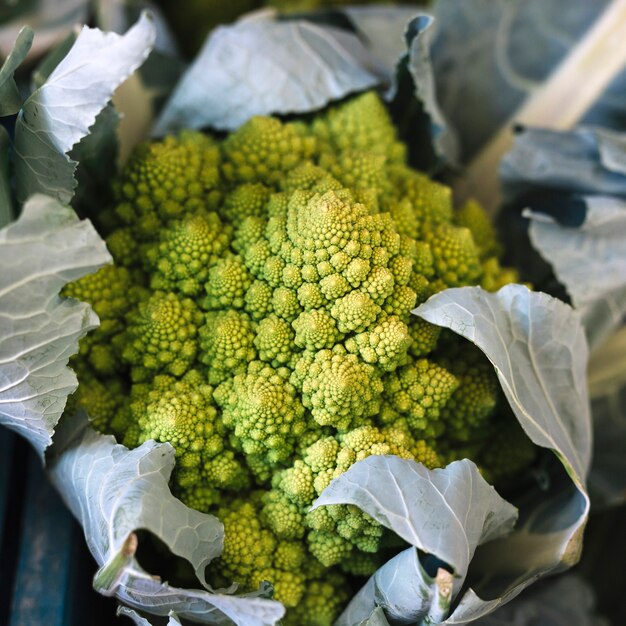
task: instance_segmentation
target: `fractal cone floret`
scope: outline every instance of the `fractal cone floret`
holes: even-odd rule
[[[72,402],[88,411],[95,426],[132,448],[149,439],[173,444],[177,461],[171,482],[174,493],[190,507],[216,515],[225,526],[224,552],[209,568],[210,583],[218,587],[238,583],[240,590],[251,591],[267,580],[287,609],[287,625],[330,626],[359,580],[402,546],[392,534],[354,505],[311,507],[327,486],[354,464],[372,455],[395,455],[435,468],[471,452],[485,475],[505,482],[533,460],[533,453],[504,409],[495,372],[480,351],[410,313],[415,307],[442,289],[475,284],[491,290],[516,279],[515,272],[500,265],[498,239],[486,215],[475,202],[454,211],[450,190],[407,166],[406,153],[383,104],[373,92],[330,107],[305,123],[257,116],[222,140],[191,131],[138,147],[114,187],[115,205],[103,214],[100,225],[116,264],[66,287],[65,295],[89,301],[101,319],[101,328],[84,341],[75,362],[81,385]]]

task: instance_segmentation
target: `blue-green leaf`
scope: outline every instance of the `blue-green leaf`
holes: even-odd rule
[[[183,77],[164,108],[154,130],[158,135],[182,128],[212,127],[224,130],[233,130],[255,115],[302,113],[318,110],[332,101],[378,85],[384,79],[376,73],[376,62],[356,35],[347,31],[302,20],[277,21],[271,13],[267,12],[213,31],[198,56]]]
[[[366,512],[384,526],[392,530],[405,541],[426,553],[433,554],[450,566],[457,577],[464,577],[476,546],[484,542],[509,533],[513,528],[517,515],[515,508],[500,497],[495,490],[483,479],[473,462],[466,459],[452,463],[445,468],[430,470],[421,464],[393,456],[372,456],[355,464],[346,472],[332,481],[315,502],[312,508],[334,504],[353,504]]]
[[[384,610],[380,607],[376,607],[372,612],[369,617],[359,623],[358,626],[390,626],[385,616]]]
[[[539,576],[557,568],[573,565],[579,559],[583,532],[590,507],[585,485],[591,457],[590,413],[586,377],[588,349],[583,326],[578,314],[567,305],[545,294],[535,293],[520,285],[508,285],[496,293],[488,293],[477,287],[450,289],[435,295],[414,312],[429,322],[448,328],[476,344],[493,364],[507,399],[526,434],[537,445],[553,451],[565,470],[544,495],[532,496],[520,505],[521,523],[508,537],[491,542],[477,550],[472,566],[476,573],[483,572],[478,586],[466,592],[446,623],[459,624],[476,619],[491,612],[514,596]],[[481,589],[492,599],[486,600],[476,592]]]
[[[624,134],[601,128],[580,127],[572,131],[562,132],[536,128],[524,128],[516,134],[513,148],[502,158],[500,174],[505,194],[509,199],[524,196],[535,189],[551,190],[565,194],[587,195],[592,194],[626,197],[626,138]]]
[[[65,407],[67,396],[77,388],[76,377],[67,365],[70,356],[78,351],[78,341],[91,329],[97,326],[97,318],[88,305],[59,297],[59,292],[66,283],[93,272],[111,260],[104,243],[88,221],[79,221],[72,209],[62,206],[56,200],[43,196],[35,196],[26,203],[18,221],[0,231],[0,367],[0,422],[28,439],[41,457],[49,445],[56,425]]]
[[[418,553],[415,548],[409,548],[400,553],[385,564],[375,573],[353,598],[348,606],[337,621],[337,626],[386,626],[388,622],[417,623],[428,620],[432,623],[439,623],[442,617],[448,610],[451,602],[452,576],[445,570],[439,569],[439,582],[428,574],[421,565]]]
[[[26,26],[20,30],[12,50],[0,68],[0,117],[12,115],[18,112],[21,107],[23,100],[13,77],[14,73],[24,60],[32,45],[34,34],[30,27]]]
[[[406,37],[409,49],[408,53],[407,68],[413,80],[415,96],[429,119],[431,128],[430,132],[436,155],[444,158],[449,162],[455,165],[459,156],[458,142],[456,136],[448,126],[438,102],[430,50],[433,26],[433,17],[422,15],[413,19],[407,26]]]
[[[19,0],[2,3],[2,15],[3,21],[0,30],[0,55],[7,56],[18,33],[26,23],[37,33],[31,52],[32,57],[38,57],[44,54],[72,31],[76,24],[85,23],[88,17],[90,0]]]
[[[446,616],[452,600],[466,576],[474,551],[478,545],[510,533],[517,518],[517,510],[500,497],[493,488],[482,478],[473,462],[466,460],[455,462],[442,469],[429,470],[421,464],[393,456],[372,456],[355,464],[346,472],[331,482],[312,507],[336,504],[351,504],[357,506],[413,546],[425,553],[433,555],[452,569],[454,577],[442,568],[435,578],[428,575],[420,563],[415,549],[406,550],[382,567],[352,601],[339,622],[343,626],[354,626],[366,618],[376,606],[383,606],[388,619],[439,624]]]
[[[155,38],[154,28],[148,15],[143,15],[139,22],[123,36],[84,27],[67,56],[58,64],[44,85],[32,94],[24,104],[16,125],[15,144],[15,167],[18,199],[23,200],[35,192],[44,192],[67,204],[71,200],[76,184],[74,177],[75,164],[66,153],[88,133],[98,114],[107,104],[115,88],[144,61],[151,49]]]
[[[580,318],[569,306],[545,294],[533,292],[521,285],[507,285],[493,295],[477,287],[449,289],[437,294],[415,310],[415,314],[429,322],[450,329],[476,344],[486,355],[494,366],[505,394],[524,430],[536,445],[553,450],[561,460],[577,486],[583,491],[591,454],[591,433],[589,403],[586,376],[588,348]]]
[[[230,596],[207,589],[178,589],[150,576],[135,559],[137,544],[136,530],[143,529],[150,531],[164,542],[172,553],[188,560],[192,565],[200,582],[205,585],[205,567],[221,553],[223,545],[223,526],[216,517],[190,509],[172,496],[167,483],[173,468],[175,451],[171,445],[148,441],[132,451],[116,443],[114,437],[96,433],[83,415],[65,416],[59,427],[49,459],[48,471],[53,483],[83,528],[90,551],[100,567],[94,578],[94,586],[99,592],[115,596],[128,607],[154,615],[167,616],[172,612],[181,617],[203,624],[224,624],[233,622],[242,626],[269,626],[279,620],[285,611],[278,602],[255,596]]]
[[[533,245],[552,266],[556,276],[565,286],[576,309],[581,313],[591,348],[598,346],[610,332],[620,325],[626,312],[626,202],[614,197],[585,197],[586,214],[583,224],[579,227],[562,226],[549,216],[530,211],[524,215],[531,218],[530,238]]]
[[[537,91],[545,80],[573,48],[603,9],[609,4],[608,0],[510,0],[502,3],[491,0],[439,0],[434,5],[437,33],[431,52],[436,80],[439,104],[460,138],[463,160],[469,160],[496,133],[526,99]]]

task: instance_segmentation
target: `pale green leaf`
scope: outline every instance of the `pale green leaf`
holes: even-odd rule
[[[48,53],[39,63],[31,75],[31,89],[34,91],[42,87],[57,66],[69,52],[78,37],[79,29],[74,29],[61,42],[51,49]]]
[[[66,203],[71,200],[76,184],[74,177],[75,164],[66,153],[88,133],[98,114],[106,105],[116,87],[131,74],[146,58],[154,43],[155,33],[150,17],[145,13],[135,26],[122,36],[84,27],[68,54],[56,67],[44,85],[32,94],[25,103],[17,121],[15,139],[15,166],[18,199],[22,200],[36,192],[44,192]]]
[[[389,626],[389,623],[386,618],[384,611],[381,607],[377,607],[371,614],[370,616],[361,622],[360,622],[358,626]]]
[[[378,85],[383,80],[375,71],[376,62],[356,35],[334,27],[318,25],[304,20],[277,21],[270,12],[257,17],[215,29],[167,102],[154,130],[158,136],[181,128],[212,127],[225,130],[234,130],[254,115],[302,113],[318,110],[332,101]]]
[[[476,344],[486,355],[494,366],[505,394],[524,430],[536,445],[553,450],[561,459],[576,485],[583,491],[591,454],[591,427],[586,374],[588,348],[580,318],[568,305],[543,293],[532,292],[526,286],[511,284],[496,293],[489,293],[478,287],[448,289],[432,297],[413,312],[434,325],[448,328]]]
[[[90,0],[16,0],[2,3],[2,16],[7,19],[0,30],[0,55],[7,56],[18,33],[26,23],[37,33],[30,51],[30,57],[38,57],[44,54],[52,47],[68,35],[77,24],[85,23],[88,17]]]
[[[233,622],[242,626],[268,626],[279,620],[285,609],[277,602],[254,596],[230,596],[207,589],[177,589],[149,575],[134,558],[137,545],[136,529],[148,530],[164,542],[172,553],[188,560],[192,565],[200,582],[205,585],[205,567],[222,552],[224,528],[217,518],[191,509],[172,496],[167,483],[174,465],[175,451],[171,445],[148,441],[132,451],[116,443],[114,437],[95,433],[84,415],[65,416],[56,434],[48,465],[51,480],[83,528],[89,549],[100,567],[94,578],[94,587],[102,593],[113,595],[130,608],[153,615],[167,616],[172,612],[182,618],[205,624],[225,624]]]
[[[346,472],[331,482],[312,507],[336,504],[351,504],[357,506],[414,547],[401,553],[381,567],[351,601],[339,620],[339,626],[355,626],[367,618],[377,606],[381,606],[389,619],[406,623],[441,623],[447,615],[454,597],[459,590],[468,570],[469,564],[478,545],[510,533],[517,518],[517,510],[500,497],[492,487],[482,478],[473,462],[468,460],[457,461],[442,469],[429,470],[421,464],[393,456],[372,456],[355,464]],[[416,548],[433,556],[444,566],[452,568],[453,574],[439,566],[435,576],[430,576],[421,564]]]
[[[477,550],[472,566],[476,582],[464,595],[445,624],[462,624],[486,615],[512,598],[539,576],[555,569],[573,565],[579,559],[583,532],[589,509],[589,502],[585,485],[591,454],[590,412],[586,378],[588,348],[580,316],[567,305],[545,294],[535,293],[520,285],[508,285],[496,293],[488,293],[477,287],[451,289],[441,292],[416,309],[415,313],[430,322],[450,329],[476,344],[492,362],[509,403],[525,432],[536,445],[552,450],[565,469],[552,479],[549,489],[540,494],[531,494],[520,504],[521,522],[510,536],[489,543]]]
[[[613,330],[619,326],[626,312],[626,203],[618,198],[603,196],[585,197],[586,215],[583,224],[579,227],[563,226],[549,216],[531,211],[524,214],[531,218],[530,231],[531,243],[552,266],[556,276],[565,286],[572,299],[573,305],[582,315],[591,348],[596,346]]]
[[[510,533],[518,516],[515,508],[500,497],[494,489],[482,477],[473,462],[468,460],[457,461],[442,469],[429,470],[421,464],[393,456],[372,456],[354,464],[348,471],[332,481],[315,502],[312,509],[333,504],[354,504],[408,543],[429,554],[433,554],[450,566],[458,577],[464,578],[475,549],[479,544]]]
[[[12,115],[18,112],[22,105],[23,99],[18,89],[13,76],[15,72],[24,60],[32,45],[34,34],[30,27],[24,26],[19,32],[13,48],[8,56],[0,68],[0,117]]]
[[[433,17],[422,15],[413,19],[407,26],[406,37],[409,48],[408,53],[407,68],[412,78],[416,97],[430,121],[432,142],[437,156],[442,157],[454,164],[458,161],[459,149],[456,136],[450,130],[438,103],[430,49],[431,45],[433,25]]]
[[[459,584],[453,584],[452,575],[441,567],[433,578],[422,567],[417,550],[410,547],[397,555],[380,568],[375,573],[353,598],[348,606],[337,621],[337,626],[385,626],[389,622],[394,623],[438,624],[443,620],[449,609],[452,599],[453,586],[458,590]]]
[[[79,221],[72,209],[62,206],[56,200],[43,196],[35,196],[26,203],[18,220],[0,232],[0,372],[0,422],[28,439],[41,456],[49,445],[56,425],[65,407],[67,396],[77,388],[76,377],[67,365],[70,356],[78,351],[78,341],[99,322],[88,305],[59,297],[59,292],[66,283],[93,272],[111,260],[103,242],[88,221]]]

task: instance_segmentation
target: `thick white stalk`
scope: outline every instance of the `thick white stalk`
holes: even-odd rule
[[[544,84],[524,102],[487,146],[471,162],[465,174],[455,187],[455,196],[460,202],[471,197],[476,199],[490,212],[496,212],[501,200],[498,172],[500,159],[513,145],[513,129],[516,124],[540,127],[556,130],[566,130],[575,126],[612,81],[626,65],[626,0],[613,0]]]

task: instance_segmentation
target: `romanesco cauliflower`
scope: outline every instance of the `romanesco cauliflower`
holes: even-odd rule
[[[103,214],[100,224],[117,264],[68,286],[64,294],[91,301],[103,325],[84,342],[75,361],[81,384],[72,404],[86,408],[96,427],[133,446],[151,438],[172,443],[178,457],[171,488],[189,506],[218,515],[226,527],[224,553],[211,567],[210,577],[215,586],[237,582],[246,591],[267,579],[288,608],[287,622],[304,626],[329,626],[347,598],[352,578],[373,572],[385,551],[399,547],[383,527],[354,506],[310,507],[331,480],[368,455],[394,454],[435,468],[471,449],[490,477],[505,478],[532,460],[532,448],[518,445],[519,433],[498,408],[501,394],[492,368],[475,348],[462,345],[409,312],[432,294],[450,286],[481,284],[490,289],[515,279],[514,271],[499,266],[495,233],[478,205],[470,204],[454,212],[449,189],[410,168],[385,107],[373,92],[329,108],[308,123],[256,117],[222,141],[191,131],[138,147],[115,186],[116,204]]]

